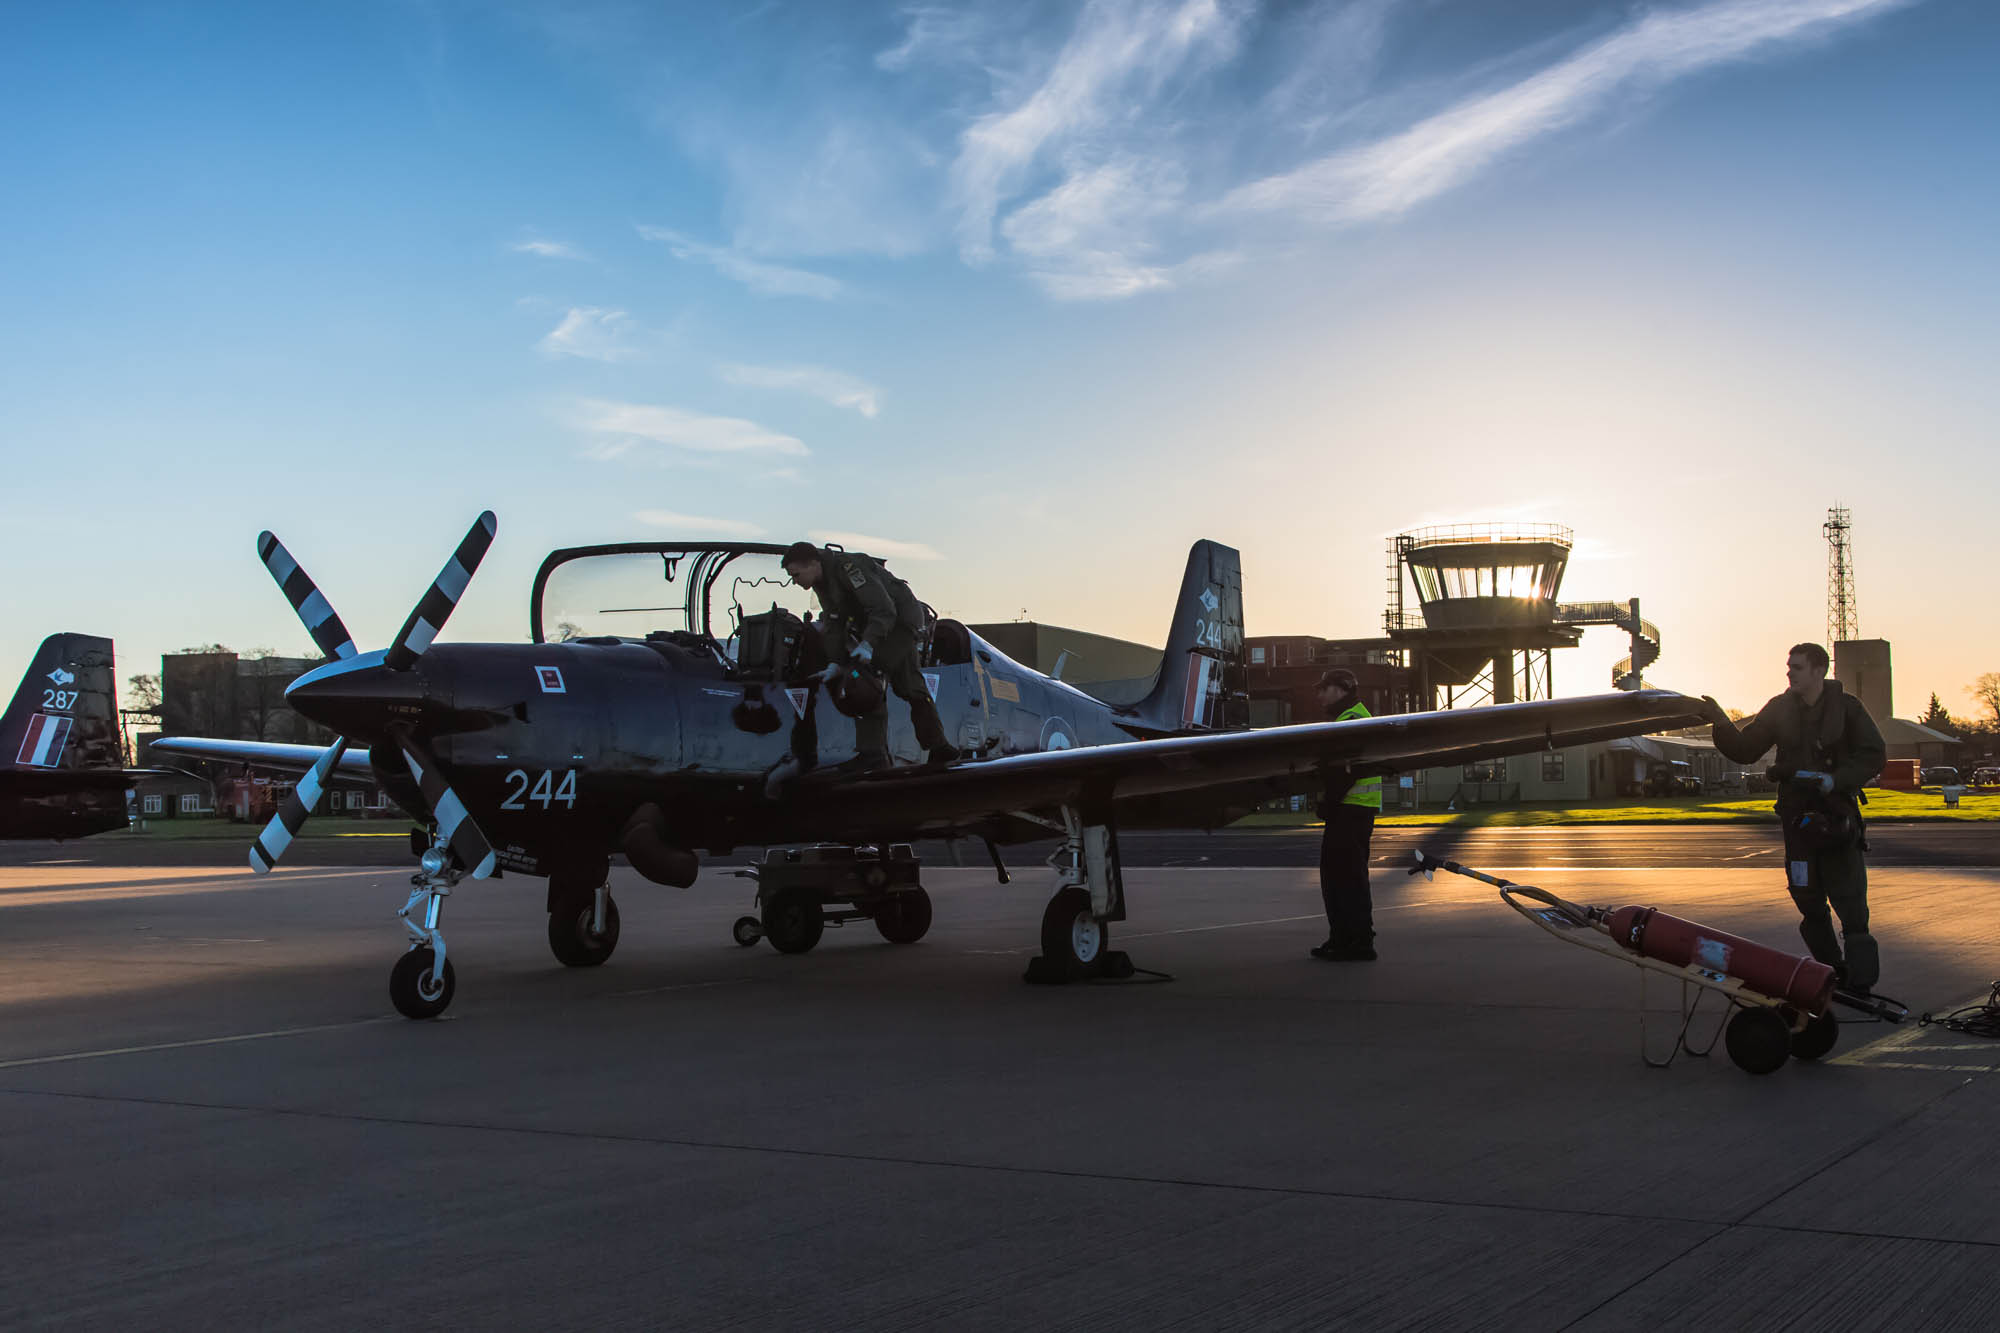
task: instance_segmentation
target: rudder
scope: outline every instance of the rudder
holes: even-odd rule
[[[1136,709],[1147,726],[1167,731],[1216,729],[1236,722],[1226,705],[1239,690],[1244,641],[1240,553],[1236,549],[1203,539],[1191,548],[1175,608],[1160,671],[1152,689]]]

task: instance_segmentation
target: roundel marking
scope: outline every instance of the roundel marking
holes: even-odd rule
[[[1040,735],[1039,748],[1044,751],[1072,749],[1075,743],[1069,726],[1066,721],[1058,717],[1051,717],[1045,722]]]

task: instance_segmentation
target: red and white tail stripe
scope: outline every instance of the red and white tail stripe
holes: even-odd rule
[[[15,762],[19,765],[44,768],[54,768],[58,766],[72,726],[72,718],[36,713],[29,721]]]
[[[1210,725],[1208,718],[1211,687],[1218,664],[1216,659],[1198,651],[1190,651],[1186,688],[1181,721],[1182,727],[1205,727]]]

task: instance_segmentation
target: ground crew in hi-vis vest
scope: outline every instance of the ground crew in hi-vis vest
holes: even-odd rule
[[[787,549],[782,564],[795,583],[813,590],[822,608],[821,632],[831,672],[858,667],[880,674],[894,693],[909,705],[916,738],[933,764],[949,763],[960,756],[948,739],[918,662],[918,640],[925,626],[924,608],[907,585],[870,556],[833,549],[821,549],[801,540]],[[890,767],[886,696],[878,707],[855,719],[857,754],[836,771],[868,771]]]
[[[1320,859],[1321,891],[1329,928],[1327,941],[1311,950],[1313,956],[1327,961],[1370,961],[1377,957],[1373,944],[1372,903],[1368,870],[1373,824],[1382,807],[1382,779],[1378,776],[1361,777],[1336,772],[1328,773],[1319,811],[1325,821]],[[1356,676],[1340,667],[1323,674],[1318,683],[1320,701],[1327,715],[1338,722],[1372,716],[1358,698]]]
[[[1864,829],[1858,802],[1863,787],[1880,773],[1887,757],[1879,729],[1859,701],[1828,676],[1829,656],[1819,644],[1803,643],[1791,648],[1787,661],[1788,687],[1739,728],[1711,698],[1703,697],[1716,750],[1737,763],[1751,763],[1776,746],[1771,776],[1777,786],[1776,810],[1783,826],[1788,890],[1802,917],[1800,932],[1815,959],[1834,967],[1845,989],[1865,994],[1880,977],[1879,949],[1869,928]],[[1838,916],[1845,945],[1835,933],[1832,915]]]

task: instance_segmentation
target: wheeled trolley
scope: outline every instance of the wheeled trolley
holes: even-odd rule
[[[819,942],[826,926],[864,919],[873,920],[882,937],[892,943],[912,943],[922,938],[932,923],[932,903],[920,880],[920,863],[908,843],[883,846],[832,844],[767,849],[763,861],[736,873],[755,880],[757,914],[737,918],[731,933],[738,944],[749,948],[765,938],[782,953],[805,953]]]
[[[1536,886],[1517,884],[1419,851],[1411,874],[1443,870],[1492,884],[1509,907],[1553,936],[1639,969],[1641,1058],[1651,1067],[1666,1068],[1683,1052],[1700,1058],[1709,1054],[1719,1038],[1736,1066],[1751,1074],[1771,1074],[1793,1057],[1811,1060],[1825,1056],[1837,1042],[1840,1022],[1829,1010],[1836,1002],[1893,1023],[1903,1021],[1908,1011],[1891,1000],[1839,991],[1834,970],[1825,964],[1644,907],[1599,908],[1574,904]],[[1651,1053],[1647,1030],[1646,987],[1648,973],[1661,973],[1682,983],[1679,1022],[1672,1047],[1662,1059]],[[1726,1005],[1714,1031],[1699,1046],[1690,1037],[1696,1013],[1709,995],[1720,995]]]

